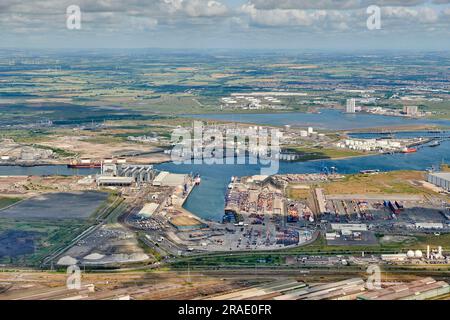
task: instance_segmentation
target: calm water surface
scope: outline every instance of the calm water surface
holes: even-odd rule
[[[356,173],[361,170],[370,169],[378,169],[383,171],[402,170],[425,170],[433,166],[437,168],[441,162],[450,159],[450,141],[444,141],[438,148],[423,147],[416,153],[407,154],[379,155],[338,160],[325,160],[305,162],[281,162],[279,173],[283,174],[288,173],[319,173],[323,171],[324,167],[336,166],[339,173]],[[232,176],[246,176],[260,174],[260,165],[189,165],[185,164],[181,165],[177,165],[172,163],[164,163],[156,166],[157,169],[166,170],[177,173],[199,173],[202,177],[201,185],[195,188],[188,199],[185,204],[185,208],[205,219],[220,220],[223,214],[224,204],[224,196]]]
[[[376,115],[363,113],[349,114],[344,113],[338,110],[325,109],[321,109],[321,113],[303,113],[297,112],[262,114],[209,114],[189,115],[185,116],[200,119],[207,119],[249,123],[278,126],[289,125],[297,127],[306,127],[311,126],[318,129],[327,130],[346,130],[370,128],[421,125],[427,125],[450,126],[450,120],[415,119],[402,117]]]
[[[400,170],[425,170],[433,166],[437,168],[442,162],[450,159],[450,141],[443,141],[439,147],[423,147],[416,153],[408,154],[378,155],[338,160],[325,160],[305,162],[280,162],[279,173],[321,173],[325,167],[336,166],[339,173],[355,173],[365,169],[378,169],[383,171]],[[224,207],[224,197],[229,183],[232,176],[246,176],[260,174],[261,165],[224,165],[208,165],[204,164],[196,165],[177,165],[173,163],[165,163],[154,166],[160,170],[166,170],[176,173],[199,173],[202,177],[201,185],[195,188],[185,204],[185,208],[205,219],[220,220],[222,216]],[[0,175],[51,175],[55,174],[66,175],[90,175],[99,173],[99,169],[70,169],[63,165],[53,166],[21,167],[17,166],[0,166]]]

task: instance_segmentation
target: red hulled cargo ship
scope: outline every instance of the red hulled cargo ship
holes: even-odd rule
[[[101,168],[101,162],[97,161],[91,161],[91,159],[79,159],[81,160],[77,160],[73,161],[66,166],[69,168],[88,169],[97,168]]]
[[[417,152],[417,149],[415,148],[404,148],[402,151],[402,153],[413,153]]]

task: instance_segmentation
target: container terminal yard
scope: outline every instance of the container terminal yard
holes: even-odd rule
[[[9,177],[5,179],[3,194],[11,196],[21,196],[22,200],[0,210],[0,218],[7,218],[23,213],[21,207],[33,207],[38,197],[47,197],[49,204],[58,200],[59,195],[65,190],[85,192],[102,192],[110,195],[110,202],[99,211],[92,207],[81,216],[73,209],[67,210],[67,218],[82,218],[89,222],[92,217],[87,212],[96,211],[95,221],[87,224],[84,230],[63,246],[56,246],[43,258],[43,266],[69,265],[75,261],[87,266],[117,266],[124,263],[159,263],[154,256],[173,257],[220,252],[274,251],[307,246],[318,241],[324,241],[329,248],[346,246],[354,249],[406,241],[414,235],[445,236],[450,233],[449,201],[441,179],[433,184],[432,173],[413,173],[413,177],[403,187],[405,193],[396,193],[362,189],[349,179],[375,180],[386,179],[381,184],[397,183],[394,176],[374,170],[365,171],[356,175],[344,175],[330,172],[319,174],[293,174],[266,176],[231,177],[225,197],[225,204],[221,222],[205,220],[182,207],[190,193],[201,181],[201,176],[194,174],[188,175],[156,170],[150,165],[128,163],[124,161],[106,160],[101,163],[101,172],[95,176],[59,178],[58,187],[50,191],[49,187],[56,178]],[[444,246],[441,256],[444,260],[449,248]],[[57,214],[49,210],[44,217],[50,218]],[[26,217],[36,219],[36,214],[29,213]],[[387,260],[378,256],[383,264]]]
[[[378,170],[366,170],[354,175],[337,174],[332,170],[319,174],[289,174],[231,177],[225,197],[225,204],[221,221],[204,220],[182,206],[194,188],[202,182],[199,174],[179,174],[156,170],[150,165],[129,163],[125,161],[107,160],[101,163],[99,174],[82,177],[2,177],[1,193],[13,197],[21,196],[21,200],[0,210],[0,219],[7,219],[20,214],[26,219],[44,218],[51,222],[57,214],[55,204],[70,201],[79,202],[79,206],[67,207],[62,218],[83,221],[83,225],[62,245],[55,245],[39,258],[38,266],[44,269],[59,269],[76,264],[85,269],[110,268],[128,270],[145,267],[157,271],[163,266],[172,266],[178,271],[198,257],[210,259],[242,254],[246,257],[252,252],[261,257],[255,260],[262,272],[270,272],[275,265],[283,269],[281,280],[264,284],[252,283],[234,279],[226,284],[236,293],[223,293],[218,286],[212,285],[201,297],[208,299],[366,299],[426,299],[448,296],[448,283],[425,276],[434,276],[432,269],[450,265],[449,247],[433,244],[450,234],[450,208],[444,173],[404,172],[383,173]],[[422,278],[395,283],[383,283],[383,291],[372,292],[363,286],[361,278],[348,278],[373,264],[388,268],[432,268]],[[135,299],[148,298],[151,285],[116,289],[87,285],[76,295],[76,299]],[[0,298],[23,299],[37,297],[49,299],[75,298],[72,292],[41,287],[30,297],[5,278],[5,292]],[[316,279],[310,282],[290,276],[292,271],[327,272],[336,268],[346,270],[347,280],[324,284]],[[398,174],[409,187],[396,185],[396,193],[372,189],[366,181],[383,179],[383,186],[387,188],[398,179]],[[38,237],[30,234],[25,242],[31,244],[29,252],[36,252]],[[427,237],[424,243],[401,246],[415,237]],[[319,242],[325,248],[312,254],[307,252],[310,245],[314,248]],[[49,207],[47,211],[33,211],[38,202]],[[85,195],[91,193],[92,203],[84,205]],[[396,294],[396,286],[405,287],[404,295]],[[223,270],[238,270],[236,265],[225,265]],[[185,293],[191,298],[198,297],[198,291]],[[185,287],[184,280],[172,287]],[[193,264],[193,274],[201,267]],[[22,233],[16,240],[24,239],[26,233]],[[376,250],[381,246],[387,246],[388,250]],[[366,187],[355,184],[355,179]]]
[[[127,216],[125,220],[127,224],[140,230],[147,230],[146,240],[158,244],[159,249],[164,248],[174,255],[184,254],[188,255],[201,252],[217,252],[259,250],[274,250],[306,245],[322,236],[330,246],[370,246],[389,239],[390,233],[393,240],[416,233],[443,234],[449,233],[448,204],[440,194],[433,195],[423,194],[327,194],[322,187],[345,180],[346,176],[335,174],[293,174],[270,176],[232,177],[227,191],[222,223],[203,220],[182,208],[187,186],[182,186],[180,179],[178,187],[165,186],[157,176],[148,190],[152,201],[143,204],[142,208]],[[386,233],[385,238],[379,239],[375,235],[381,232]],[[159,177],[169,174],[162,172]],[[291,199],[288,193],[295,194]],[[361,175],[372,175],[377,173],[369,173]]]

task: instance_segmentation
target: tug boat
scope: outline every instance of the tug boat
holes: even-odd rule
[[[436,147],[440,145],[440,142],[439,141],[435,141],[428,146],[430,147]]]

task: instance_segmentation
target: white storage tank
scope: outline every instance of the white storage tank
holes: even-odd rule
[[[407,257],[410,258],[414,258],[415,254],[416,253],[412,250],[408,250],[410,251],[407,251]]]

